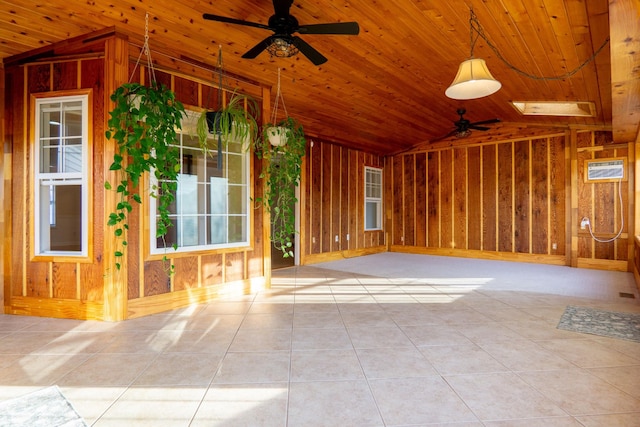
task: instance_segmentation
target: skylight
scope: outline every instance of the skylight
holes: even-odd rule
[[[513,101],[512,104],[522,115],[536,115],[559,116],[590,117],[595,117],[595,106],[593,102],[553,102],[541,101],[537,102],[521,101]]]

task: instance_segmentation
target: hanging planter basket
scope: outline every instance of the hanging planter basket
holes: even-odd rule
[[[266,134],[271,145],[275,147],[280,147],[286,145],[289,133],[289,129],[285,127],[281,126],[271,126],[266,128]]]

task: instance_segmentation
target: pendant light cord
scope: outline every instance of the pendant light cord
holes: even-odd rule
[[[573,76],[597,57],[610,41],[610,37],[607,37],[599,48],[586,60],[576,68],[564,74],[557,76],[537,76],[521,70],[507,61],[486,35],[473,10],[471,7],[470,12],[470,20],[469,18],[471,37],[471,57],[473,57],[473,50],[478,37],[482,38],[501,61],[507,65],[512,70],[525,77],[536,80],[563,80]],[[474,41],[473,34],[474,30],[477,34],[477,35]]]

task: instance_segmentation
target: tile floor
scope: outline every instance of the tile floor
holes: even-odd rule
[[[567,304],[640,313],[640,300],[631,274],[501,262],[388,253],[322,264],[275,271],[272,290],[119,323],[105,323],[0,315],[0,401],[55,384],[91,426],[406,426],[491,427],[640,426],[640,343],[557,330],[558,321]],[[633,293],[636,299],[620,298],[620,292]]]

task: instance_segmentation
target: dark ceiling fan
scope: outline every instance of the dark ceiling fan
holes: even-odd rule
[[[272,56],[289,57],[301,52],[316,66],[326,62],[327,58],[294,33],[305,34],[344,35],[359,35],[359,26],[357,22],[345,22],[318,24],[300,25],[295,17],[289,12],[294,0],[273,0],[274,14],[269,19],[267,25],[216,15],[210,14],[203,14],[204,19],[271,30],[274,34],[263,40],[243,55],[243,58],[252,59],[258,56],[262,51],[267,50]]]
[[[500,122],[500,119],[496,118],[477,122],[471,122],[463,117],[466,112],[465,108],[458,108],[457,113],[460,117],[460,119],[454,122],[454,129],[442,136],[431,141],[434,142],[453,136],[457,138],[463,138],[468,137],[471,133],[471,129],[475,130],[486,131],[490,129],[489,127],[483,125],[491,124]]]

